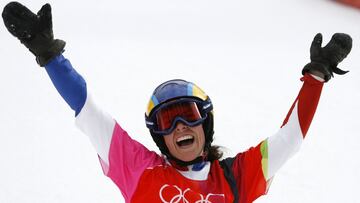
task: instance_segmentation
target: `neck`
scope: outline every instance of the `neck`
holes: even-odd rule
[[[197,161],[193,163],[187,162],[189,164],[183,165],[182,163],[180,164],[179,165],[178,161],[174,160],[170,159],[172,160],[169,160],[170,164],[175,168],[180,171],[199,171],[203,169],[206,164],[206,163],[205,159],[194,159]]]
[[[193,160],[191,161],[185,161],[178,159],[170,154],[171,153],[165,154],[165,155],[171,164],[176,168],[189,168],[186,166],[190,166],[195,165],[195,166],[204,162],[207,161],[207,157],[208,155],[207,151],[204,151],[202,154]]]
[[[211,165],[212,164],[208,161],[204,161],[196,163],[191,165],[185,166],[180,166],[175,163],[176,162],[170,161],[170,163],[180,174],[189,179],[194,180],[202,181],[207,179],[210,171]]]

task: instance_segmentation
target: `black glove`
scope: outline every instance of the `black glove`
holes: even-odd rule
[[[16,37],[36,56],[36,60],[39,65],[43,67],[54,57],[62,53],[65,46],[64,40],[54,39],[52,27],[52,23],[51,6],[48,4],[43,5],[36,15],[26,7],[21,4],[17,2],[9,2],[5,7],[2,14],[3,20],[6,27],[11,34]]]
[[[306,65],[305,66],[302,71],[303,75],[308,72],[317,71],[324,74],[324,78],[326,82],[330,80],[334,73],[342,75],[349,71],[344,71],[337,67],[340,62],[350,53],[352,46],[352,38],[348,34],[340,33],[335,33],[329,42],[325,47],[321,47],[322,41],[322,36],[319,32],[314,38],[310,48],[311,62]]]

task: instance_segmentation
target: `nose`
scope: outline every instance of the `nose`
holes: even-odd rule
[[[181,132],[189,128],[190,127],[181,122],[178,122],[176,125],[176,130],[177,132]]]

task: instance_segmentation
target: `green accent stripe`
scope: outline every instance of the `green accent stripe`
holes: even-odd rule
[[[263,174],[266,180],[268,180],[268,141],[267,139],[265,140],[261,143],[260,149],[262,157],[262,160],[261,161]]]

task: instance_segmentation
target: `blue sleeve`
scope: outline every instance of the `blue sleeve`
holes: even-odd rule
[[[53,59],[47,64],[46,63],[45,68],[52,82],[57,90],[70,107],[75,111],[75,117],[80,112],[85,103],[87,95],[86,83],[82,76],[78,73],[76,71],[72,66],[69,60],[66,59],[63,55],[59,55]]]

